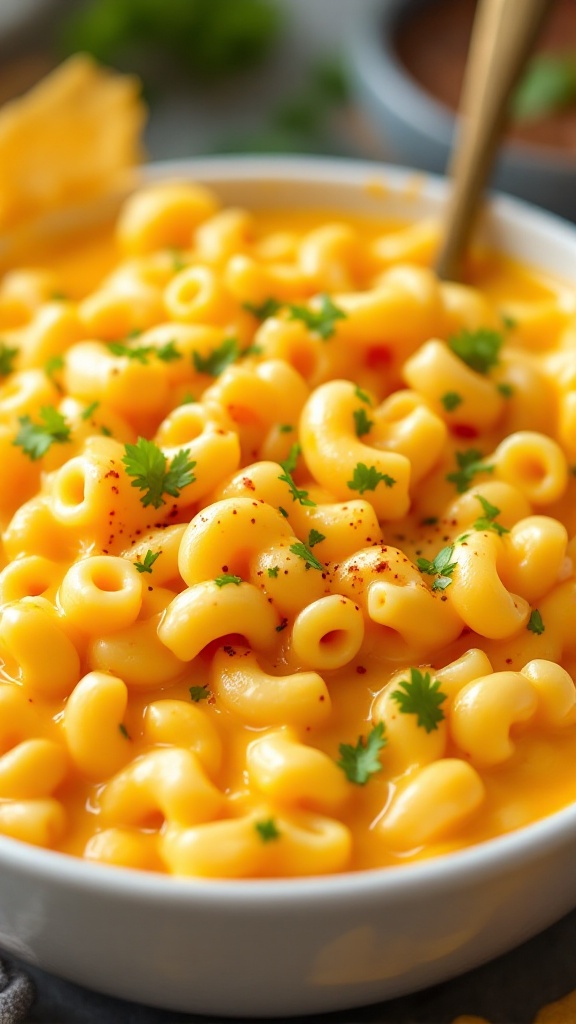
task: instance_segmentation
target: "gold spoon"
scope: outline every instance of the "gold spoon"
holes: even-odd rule
[[[453,183],[445,218],[444,237],[435,268],[442,279],[459,280],[463,255],[473,227],[480,200],[505,123],[509,97],[523,69],[553,0],[479,0],[472,35],[459,109],[459,123],[449,171]]]

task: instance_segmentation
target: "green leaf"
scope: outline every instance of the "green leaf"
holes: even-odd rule
[[[264,320],[276,314],[282,307],[282,303],[273,297],[269,297],[260,304],[245,302],[241,305],[244,309],[260,320]]]
[[[134,346],[127,345],[123,342],[113,341],[109,341],[107,346],[111,353],[118,357],[124,357],[134,361],[139,362],[143,365],[148,365],[150,356],[154,355],[156,351],[153,346],[148,345]]]
[[[473,523],[473,529],[480,531],[492,530],[501,536],[506,533],[510,532],[508,528],[495,521],[501,510],[492,504],[486,499],[482,495],[476,494],[475,497],[481,504],[485,514]]]
[[[280,433],[290,433],[294,431],[294,426],[290,424],[280,424],[278,428]]]
[[[163,345],[157,348],[155,353],[157,358],[165,362],[171,362],[179,360],[183,358],[183,354],[177,348],[174,340],[170,340]]]
[[[118,727],[120,732],[125,739],[130,740],[131,740],[131,738],[126,727],[124,723],[120,723]]]
[[[85,421],[90,420],[94,413],[101,403],[97,400],[94,401],[85,408],[81,414],[81,419]]]
[[[432,591],[444,590],[453,582],[449,577],[457,566],[457,563],[450,561],[454,551],[454,546],[450,545],[441,549],[432,561],[422,557],[417,558],[416,563],[419,570],[424,574],[433,575],[438,577],[432,585]]]
[[[360,736],[355,746],[343,743],[339,745],[340,759],[336,763],[344,772],[348,780],[357,785],[366,785],[371,775],[378,773],[382,767],[379,756],[380,751],[384,748],[387,742],[384,723],[381,721],[375,725],[366,737]]]
[[[353,415],[356,435],[359,438],[369,433],[375,422],[369,419],[364,408],[360,408],[353,411]]]
[[[315,557],[307,546],[302,541],[291,545],[289,549],[295,555],[304,560],[306,564],[306,568],[314,568],[323,572],[325,571],[325,566]]]
[[[511,111],[513,118],[519,121],[538,119],[567,107],[576,102],[576,52],[569,53],[541,53],[534,56],[529,63],[523,76],[512,98]]]
[[[243,582],[242,578],[239,576],[228,574],[224,574],[214,579],[215,584],[220,588],[225,586],[231,584],[238,586]]]
[[[163,496],[165,493],[175,498],[179,497],[181,490],[196,479],[192,471],[197,463],[189,460],[189,449],[181,449],[174,457],[169,467],[166,457],[160,448],[152,442],[140,436],[135,444],[125,444],[125,453],[122,459],[128,475],[133,477],[132,486],[146,492],[141,499],[143,507],[152,505],[155,509],[166,503]]]
[[[296,467],[301,448],[299,444],[295,443],[291,447],[289,455],[287,459],[279,463],[284,471],[278,478],[281,482],[286,482],[290,489],[293,501],[298,501],[302,506],[315,507],[316,503],[308,497],[308,492],[297,487],[293,479],[292,474]]]
[[[448,338],[448,345],[454,353],[473,370],[482,374],[487,374],[490,369],[498,363],[500,349],[503,343],[503,338],[500,332],[489,328],[480,328],[473,331],[462,329],[458,334]]]
[[[160,557],[161,552],[153,552],[152,550],[148,549],[142,562],[136,561],[134,564],[138,572],[143,573],[152,573],[152,567],[157,559]]]
[[[372,405],[372,401],[369,394],[363,390],[356,384],[355,390],[355,394],[358,398],[366,404],[370,406]]]
[[[508,382],[502,382],[497,385],[497,389],[500,393],[504,397],[508,399],[512,397],[514,393],[514,389]]]
[[[207,685],[203,685],[201,686],[191,686],[189,689],[191,700],[196,703],[198,703],[202,700],[208,699],[210,695],[210,691]]]
[[[198,352],[193,351],[192,356],[192,360],[195,370],[199,373],[207,374],[215,377],[220,375],[226,368],[237,360],[241,354],[238,342],[236,338],[228,338],[223,340],[222,344],[207,356],[203,358]]]
[[[309,534],[308,541],[308,546],[310,549],[314,546],[320,543],[326,539],[325,535],[323,535],[315,529],[311,529]]]
[[[19,349],[16,347],[10,347],[5,341],[1,340],[0,343],[0,377],[5,377],[14,371],[14,361],[19,353]]]
[[[271,818],[266,820],[255,823],[255,830],[259,833],[261,840],[265,843],[277,840],[281,837],[281,833],[279,832],[273,819]]]
[[[374,491],[380,482],[384,483],[386,487],[391,487],[396,483],[395,479],[386,474],[382,474],[373,465],[369,467],[363,463],[358,463],[355,467],[353,473],[353,479],[347,482],[347,486],[352,490],[357,490],[361,495],[367,491]]]
[[[397,702],[402,713],[417,715],[417,724],[429,733],[437,729],[439,724],[445,717],[440,705],[447,699],[447,695],[440,691],[440,680],[432,681],[429,673],[422,674],[418,669],[411,667],[410,672],[410,680],[402,680],[397,687],[391,694],[391,699]]]
[[[275,567],[270,567],[267,569],[267,573],[268,577],[273,578],[277,578],[278,576],[279,570],[279,566],[273,566]]]
[[[490,473],[494,471],[494,465],[487,465],[482,461],[483,457],[482,453],[478,450],[472,448],[462,452],[455,452],[456,461],[459,470],[446,474],[446,481],[456,484],[457,493],[465,493],[470,487],[476,474],[482,472]]]
[[[546,630],[540,613],[538,609],[533,609],[527,624],[527,629],[538,635],[540,635]]]
[[[328,340],[336,331],[335,323],[339,320],[345,319],[347,315],[333,303],[332,299],[326,294],[321,294],[319,298],[319,309],[293,304],[288,305],[288,319],[293,320],[300,320],[310,331],[319,335],[322,340]]]
[[[441,398],[441,402],[447,412],[452,412],[463,402],[462,396],[457,393],[458,392],[446,392]]]
[[[39,412],[40,423],[34,423],[28,415],[19,417],[20,428],[13,443],[14,445],[22,447],[25,453],[34,461],[42,457],[49,449],[53,443],[67,443],[71,440],[70,436],[71,430],[65,419],[54,406],[43,406]]]

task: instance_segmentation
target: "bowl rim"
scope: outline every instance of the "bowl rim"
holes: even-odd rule
[[[576,801],[518,829],[473,845],[409,864],[303,877],[219,879],[176,876],[85,860],[75,855],[38,847],[0,834],[0,870],[9,869],[32,880],[56,882],[64,889],[97,891],[134,902],[144,897],[159,901],[173,909],[193,904],[243,908],[265,902],[267,909],[298,907],[302,900],[309,901],[312,897],[334,901],[334,907],[343,902],[373,901],[375,897],[401,898],[407,888],[417,894],[432,887],[450,889],[473,880],[476,885],[492,875],[513,871],[576,840]],[[142,168],[144,181],[171,177],[199,181],[210,185],[258,182],[337,185],[351,188],[365,188],[381,178],[387,190],[400,193],[409,189],[416,175],[423,180],[420,194],[435,201],[445,201],[449,187],[446,178],[406,167],[338,157],[278,156],[241,155],[177,159],[152,163]],[[559,246],[566,244],[576,252],[576,225],[515,197],[492,193],[488,212],[493,220],[513,223],[530,232],[551,235]]]
[[[350,53],[357,73],[380,99],[386,95],[393,97],[395,114],[427,138],[450,148],[458,122],[457,114],[420,85],[400,60],[394,44],[394,36],[400,22],[411,7],[417,9],[431,0],[369,0],[362,16],[354,20],[351,27]],[[533,170],[550,173],[576,174],[576,158],[560,149],[545,147],[518,140],[504,140],[498,157],[515,170],[519,170],[529,162]]]

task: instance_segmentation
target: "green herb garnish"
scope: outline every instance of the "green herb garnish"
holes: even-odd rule
[[[417,724],[425,729],[428,734],[436,729],[445,716],[440,706],[447,698],[447,695],[440,691],[440,680],[432,681],[429,672],[422,674],[418,669],[411,667],[410,672],[410,680],[402,680],[391,694],[391,699],[397,702],[402,713],[417,715]]]
[[[380,761],[379,754],[387,742],[384,723],[382,721],[377,723],[368,734],[367,737],[361,736],[355,745],[340,743],[339,748],[340,759],[336,763],[344,772],[348,780],[357,785],[365,785],[371,776],[381,771],[382,766]]]
[[[122,459],[128,476],[133,477],[132,486],[146,492],[141,499],[143,507],[152,505],[155,509],[166,503],[164,494],[178,498],[182,489],[195,481],[193,472],[196,462],[189,460],[189,449],[182,449],[174,456],[169,467],[165,455],[157,445],[140,436],[135,444],[125,444],[125,453]]]

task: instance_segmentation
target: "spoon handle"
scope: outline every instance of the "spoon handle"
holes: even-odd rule
[[[456,145],[454,149],[449,171],[452,181],[452,191],[446,214],[444,240],[435,268],[442,279],[458,280],[462,254],[468,240],[484,186],[488,176],[506,117],[509,97],[536,39],[545,16],[551,5],[551,0],[480,0],[475,19],[460,103]]]

